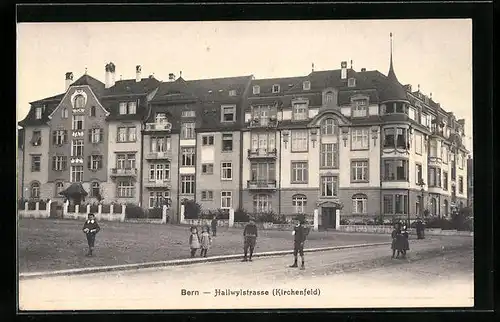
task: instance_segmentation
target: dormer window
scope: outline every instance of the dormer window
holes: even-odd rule
[[[397,102],[393,103],[387,103],[385,106],[385,114],[389,114],[398,113],[407,114],[407,107],[405,103],[400,102]]]
[[[230,105],[224,106],[225,105],[221,106],[221,122],[227,123],[228,122],[235,122],[236,120],[236,106],[234,105]]]
[[[120,102],[119,109],[119,114],[121,115],[132,114],[136,114],[136,110],[137,104],[135,101],[131,101],[127,102]]]
[[[365,117],[368,115],[367,106],[367,100],[365,99],[356,99],[358,100],[353,100],[352,113],[352,117]]]
[[[275,84],[274,86],[273,84],[272,91],[274,93],[279,93],[280,91],[280,86],[279,84]]]
[[[195,111],[191,110],[185,110],[187,111],[182,111],[181,117],[195,117]]]
[[[293,116],[293,120],[296,121],[307,120],[308,118],[308,103],[306,102],[294,102],[293,105],[293,111],[292,109]]]
[[[354,78],[349,78],[348,81],[348,87],[355,87],[356,85],[356,79]]]
[[[229,96],[233,96],[232,97],[236,96],[236,90],[230,90],[229,92]]]
[[[167,120],[166,114],[164,113],[156,113],[155,119],[155,123],[158,124],[162,124],[166,122]]]
[[[60,116],[64,119],[67,119],[68,117],[68,110],[67,108],[63,108],[61,112],[62,115]]]
[[[332,105],[333,105],[334,101],[334,96],[333,92],[327,92],[325,95],[325,105],[329,106]]]
[[[35,110],[35,118],[37,119],[41,119],[42,117],[42,109],[41,107],[37,107]]]
[[[310,90],[311,86],[311,85],[310,81],[304,81],[303,84],[303,90]]]
[[[76,109],[81,109],[85,107],[85,97],[84,99],[83,95],[77,95],[75,98],[75,103],[74,105]]]
[[[254,86],[253,87],[253,94],[260,94],[260,86],[256,85]]]

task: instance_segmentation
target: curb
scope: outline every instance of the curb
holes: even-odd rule
[[[61,276],[81,275],[85,274],[128,270],[170,266],[187,265],[211,262],[218,262],[239,259],[243,258],[241,254],[236,255],[223,255],[204,258],[193,258],[144,263],[107,266],[102,266],[83,268],[72,269],[44,272],[19,273],[19,280],[24,279],[50,277]],[[316,248],[304,249],[305,253],[357,248],[387,245],[392,244],[389,242],[384,242],[382,243],[361,244]],[[293,250],[286,250],[284,251],[273,251],[253,254],[253,258],[264,257],[270,257],[284,255],[293,254]]]

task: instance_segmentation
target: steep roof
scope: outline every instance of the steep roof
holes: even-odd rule
[[[104,92],[105,88],[105,84],[93,77],[87,74],[85,74],[81,76],[81,77],[71,84],[71,86],[75,86],[88,85],[92,90],[97,97],[101,97]]]
[[[254,85],[260,87],[260,94],[253,94],[253,92],[249,95],[254,96],[278,96],[282,95],[298,84],[301,83],[305,76],[300,76],[296,77],[271,78],[265,79],[253,79],[250,85],[252,89]],[[279,85],[280,89],[278,93],[273,93],[273,85]]]
[[[108,96],[136,94],[148,94],[160,85],[160,81],[151,76],[147,78],[143,78],[138,82],[134,79],[121,80],[115,82],[114,86],[111,87],[105,90],[103,96]]]

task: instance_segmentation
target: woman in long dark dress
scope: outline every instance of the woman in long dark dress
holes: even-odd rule
[[[391,235],[392,239],[391,250],[392,248],[392,257],[390,258],[394,258],[397,250],[397,254],[396,258],[399,258],[401,247],[401,237],[402,237],[399,223],[395,224],[395,225]]]
[[[402,231],[401,234],[401,241],[402,239],[401,247],[401,251],[403,259],[407,257],[406,256],[407,250],[409,250],[409,235],[406,226],[404,226]]]

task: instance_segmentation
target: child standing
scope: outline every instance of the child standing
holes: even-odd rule
[[[100,231],[100,228],[97,222],[93,213],[89,213],[88,216],[88,220],[85,222],[82,231],[86,234],[89,250],[86,256],[92,256],[93,248],[94,248],[95,238],[96,234]]]
[[[201,247],[201,254],[199,254],[203,257],[207,257],[207,252],[210,247],[211,243],[212,243],[212,239],[209,232],[209,228],[208,227],[204,227],[201,236],[201,243],[200,241]]]
[[[394,258],[396,254],[396,250],[397,251],[397,255],[396,258],[399,258],[401,246],[400,248],[401,241],[400,243],[400,239],[401,234],[400,227],[399,223],[395,224],[395,225],[391,235],[392,239],[391,250],[392,248],[392,257],[390,258]]]
[[[191,252],[191,256],[192,258],[195,257],[196,252],[200,247],[200,239],[199,237],[197,228],[193,226],[192,228],[191,226],[191,233],[189,239],[189,243]]]

